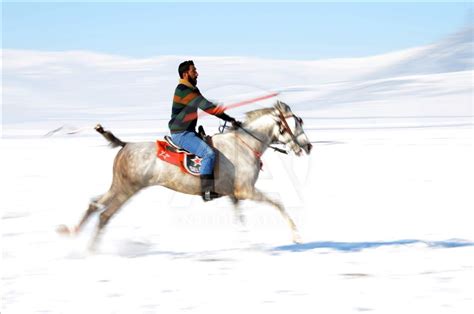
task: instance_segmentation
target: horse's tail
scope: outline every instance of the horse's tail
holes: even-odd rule
[[[119,146],[124,147],[127,143],[122,141],[115,136],[114,134],[109,131],[103,129],[103,127],[99,124],[98,123],[95,127],[95,130],[101,134],[106,139],[109,141],[111,147],[114,148]]]

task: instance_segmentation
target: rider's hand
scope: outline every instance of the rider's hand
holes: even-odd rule
[[[240,128],[242,126],[242,122],[241,122],[237,120],[233,119],[233,121],[231,121],[232,125],[235,129]]]

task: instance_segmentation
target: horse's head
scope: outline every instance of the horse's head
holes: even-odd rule
[[[283,143],[287,146],[298,156],[304,151],[309,155],[312,149],[312,145],[304,131],[303,126],[303,119],[297,116],[293,113],[288,105],[278,100],[274,106],[274,110],[273,112],[274,118],[277,122],[277,128],[275,128],[274,134],[275,142]]]

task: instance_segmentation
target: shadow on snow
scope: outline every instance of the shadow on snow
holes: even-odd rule
[[[429,247],[436,248],[453,248],[470,246],[474,246],[474,242],[462,240],[432,241],[427,241],[411,239],[405,239],[407,240],[402,240],[382,242],[337,242],[329,241],[313,242],[281,246],[276,247],[272,250],[279,251],[302,252],[315,249],[319,249],[323,248],[346,252],[354,252],[366,249],[390,246],[399,246],[417,244],[424,244]]]
[[[170,257],[174,259],[195,259],[199,261],[230,261],[234,260],[228,256],[223,257],[222,254],[235,252],[254,251],[265,251],[270,253],[283,252],[304,252],[319,249],[329,249],[342,252],[358,252],[367,249],[383,247],[389,247],[404,246],[420,244],[430,248],[449,248],[470,247],[474,246],[474,242],[460,239],[455,239],[443,241],[428,241],[412,239],[402,239],[404,240],[372,242],[345,242],[323,241],[311,242],[300,244],[287,245],[270,248],[251,249],[247,248],[232,248],[191,252],[181,251],[176,251],[158,250],[151,245],[134,241],[126,242],[116,246],[114,250],[103,252],[106,254],[116,254],[123,257],[135,258],[140,257],[154,255],[162,255]]]

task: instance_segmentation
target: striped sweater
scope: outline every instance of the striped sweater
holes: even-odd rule
[[[177,133],[185,131],[195,132],[195,130],[197,123],[197,109],[200,108],[200,109],[216,116],[226,121],[231,121],[235,120],[223,112],[220,108],[203,97],[197,87],[193,86],[187,81],[181,79],[175,91],[172,108],[171,118],[168,124],[171,133]]]

